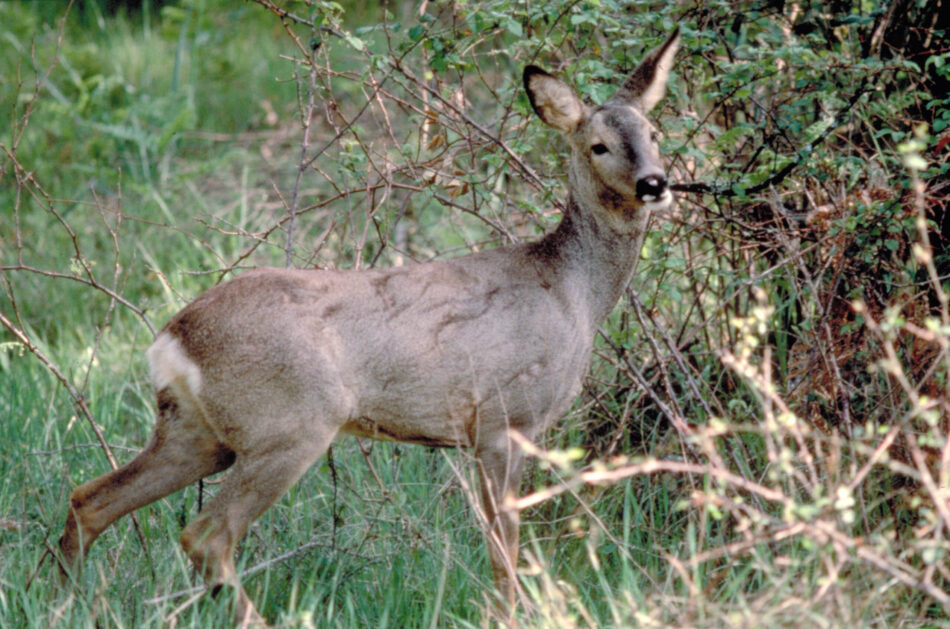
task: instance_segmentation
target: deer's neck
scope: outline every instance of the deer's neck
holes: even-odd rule
[[[545,258],[560,280],[572,284],[565,287],[568,294],[578,295],[589,308],[590,320],[595,327],[601,323],[615,306],[629,282],[638,259],[649,216],[646,209],[638,208],[639,216],[622,220],[622,230],[599,218],[594,209],[582,207],[572,193],[561,222],[555,230],[533,245],[533,253]]]

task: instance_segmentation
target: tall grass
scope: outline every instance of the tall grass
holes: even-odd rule
[[[605,326],[585,389],[572,413],[536,452],[519,501],[524,531],[520,627],[805,626],[948,626],[948,356],[947,253],[940,226],[946,221],[946,68],[938,51],[921,55],[896,13],[872,2],[836,13],[821,3],[777,9],[746,3],[669,4],[637,13],[612,2],[430,4],[377,10],[315,2],[259,3],[183,0],[112,14],[100,3],[0,3],[0,267],[0,627],[220,626],[229,618],[229,597],[210,598],[176,545],[180,530],[216,490],[215,480],[179,492],[114,525],[97,543],[78,582],[57,587],[55,549],[72,487],[109,469],[104,443],[123,462],[148,439],[154,413],[142,352],[167,317],[201,291],[252,265],[351,267],[413,263],[536,236],[558,218],[566,153],[531,117],[517,79],[524,63],[542,63],[567,76],[594,102],[603,101],[617,78],[677,22],[683,26],[684,50],[658,121],[680,195],[678,211],[655,219],[633,287]],[[494,594],[475,506],[470,453],[349,440],[341,442],[248,533],[238,553],[245,585],[267,619],[284,626],[485,627]],[[926,1],[905,9],[939,36],[944,26]]]

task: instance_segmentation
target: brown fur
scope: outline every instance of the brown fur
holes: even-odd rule
[[[252,270],[201,295],[168,322],[148,353],[157,394],[158,419],[152,440],[131,463],[75,489],[60,546],[66,566],[76,565],[102,530],[120,516],[214,472],[231,468],[217,495],[183,531],[180,543],[213,588],[229,584],[237,593],[236,621],[242,624],[264,623],[239,583],[233,562],[233,549],[250,524],[300,477],[340,433],[440,446],[473,447],[481,476],[484,508],[489,524],[489,554],[496,583],[511,612],[517,587],[518,515],[502,507],[505,495],[518,489],[524,456],[509,436],[512,429],[532,440],[570,407],[586,371],[597,327],[619,299],[633,271],[650,211],[668,205],[671,194],[664,188],[659,200],[645,201],[635,195],[638,179],[664,177],[661,162],[643,104],[655,102],[665,83],[677,42],[676,33],[635,71],[618,96],[599,109],[584,104],[566,84],[534,66],[525,70],[525,86],[540,118],[565,134],[572,151],[568,208],[559,227],[539,241],[416,266],[364,271]],[[592,152],[595,142],[609,150]]]

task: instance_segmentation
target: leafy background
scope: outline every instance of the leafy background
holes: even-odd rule
[[[641,56],[679,24],[684,38],[667,99],[654,112],[679,202],[654,220],[631,288],[603,328],[584,392],[560,429],[547,436],[524,485],[523,597],[517,623],[524,626],[947,626],[950,609],[950,452],[947,210],[950,161],[950,14],[944,0],[615,2],[599,1],[363,3],[196,0],[0,2],[0,626],[217,626],[227,617],[228,597],[208,598],[176,546],[177,535],[216,485],[189,488],[125,519],[103,535],[78,582],[56,588],[54,547],[72,487],[129,458],[147,439],[154,413],[142,353],[166,318],[201,291],[253,265],[358,268],[415,263],[536,237],[557,222],[565,191],[566,146],[534,118],[520,86],[521,67],[535,62],[568,79],[591,102],[602,102]],[[245,584],[269,620],[285,626],[485,626],[493,590],[472,502],[470,455],[415,447],[345,440],[255,525],[240,548]]]

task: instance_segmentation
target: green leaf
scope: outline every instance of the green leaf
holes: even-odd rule
[[[359,51],[366,51],[366,46],[365,42],[361,39],[355,36],[351,35],[346,35],[345,38],[348,44],[355,49]]]
[[[505,28],[513,35],[521,39],[524,35],[522,24],[518,21],[510,17],[504,20],[505,24]]]

